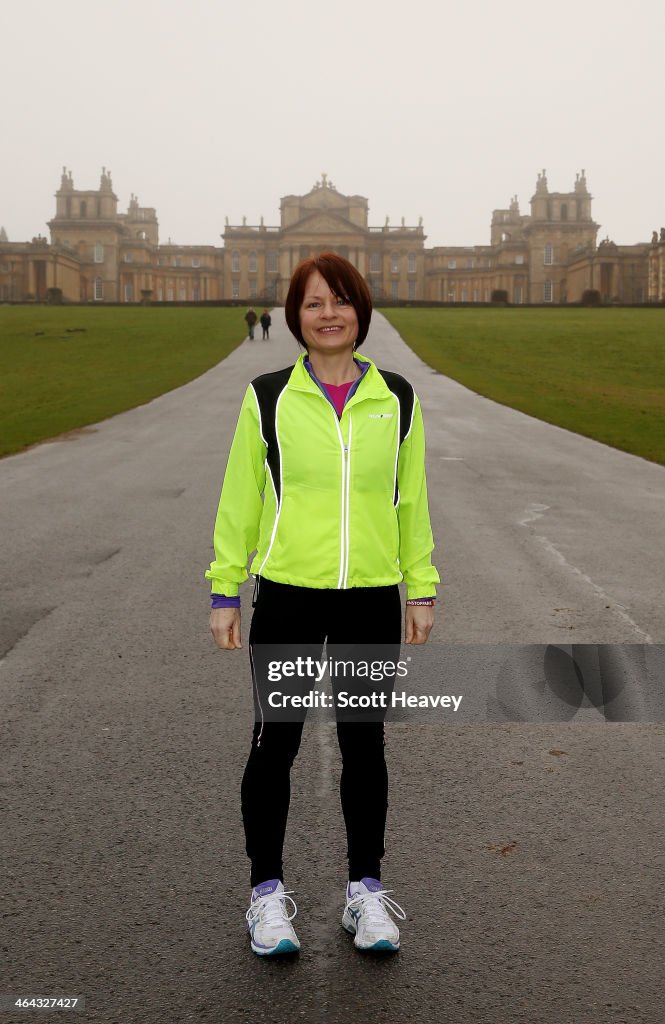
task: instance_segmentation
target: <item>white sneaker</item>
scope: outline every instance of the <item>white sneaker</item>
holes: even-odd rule
[[[394,952],[400,948],[399,929],[389,914],[389,910],[401,920],[406,920],[406,915],[402,908],[387,895],[393,890],[386,890],[380,881],[365,876],[360,882],[348,882],[345,908],[342,920],[343,927],[349,932],[355,935],[354,944],[359,950]]]
[[[297,952],[300,948],[300,943],[290,922],[296,916],[297,908],[289,893],[285,891],[282,883],[278,878],[264,882],[252,890],[251,904],[246,914],[247,925],[250,935],[252,949],[257,955],[266,956],[278,955]],[[293,906],[293,913],[287,914],[287,901]]]

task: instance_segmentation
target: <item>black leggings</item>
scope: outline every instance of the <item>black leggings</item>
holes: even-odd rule
[[[369,644],[393,645],[387,649],[397,661],[401,636],[401,606],[398,586],[341,590],[304,588],[280,584],[260,578],[249,636],[255,688],[264,681],[257,679],[256,644],[301,644],[320,653],[322,645]],[[255,721],[251,750],[242,781],[241,798],[247,853],[251,861],[251,886],[273,878],[283,879],[282,853],[290,800],[290,771],[301,742],[303,721]],[[379,879],[388,802],[388,776],[384,753],[384,726],[374,711],[372,721],[337,721],[337,733],[342,759],[340,794],[346,829],[350,881],[367,876]]]

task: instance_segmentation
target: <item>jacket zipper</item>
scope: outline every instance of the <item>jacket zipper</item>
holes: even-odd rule
[[[349,431],[348,440],[345,444],[337,412],[331,402],[319,391],[320,396],[326,404],[330,406],[330,410],[333,415],[340,445],[342,474],[341,485],[340,561],[340,571],[338,581],[338,589],[346,589],[348,580],[349,558],[349,506],[350,490],[349,486],[350,470],[350,455],[352,432],[352,419],[349,413]]]
[[[349,571],[350,531],[349,527],[350,519],[350,462],[352,431],[352,418],[349,413],[349,422],[348,439],[347,444],[344,449],[344,457],[346,464],[345,476],[346,480],[345,510],[344,525],[344,545],[345,563],[343,585],[343,589],[347,589]]]
[[[350,474],[350,456],[352,433],[352,418],[349,412],[349,431],[348,440],[345,445],[339,418],[332,402],[317,388],[317,392],[323,401],[328,405],[333,416],[340,444],[342,467],[341,496],[340,553],[340,572],[338,580],[338,589],[347,589],[349,562],[349,518],[350,490],[349,484]]]
[[[346,469],[348,450],[344,443],[344,439],[341,429],[340,422],[334,409],[331,409],[332,412],[335,417],[335,423],[337,430],[341,453],[341,505],[340,528],[340,571],[338,581],[338,589],[342,589],[344,585],[344,575],[346,559],[346,490],[347,476]]]

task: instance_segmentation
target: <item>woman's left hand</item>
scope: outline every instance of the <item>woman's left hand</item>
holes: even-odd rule
[[[421,605],[407,605],[405,619],[405,644],[422,644],[426,643],[434,621],[434,610],[433,606]]]

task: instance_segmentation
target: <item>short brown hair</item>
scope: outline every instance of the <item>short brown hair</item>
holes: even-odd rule
[[[285,314],[288,327],[297,340],[303,347],[308,348],[302,336],[300,324],[300,309],[304,297],[306,284],[312,272],[318,272],[326,281],[332,292],[352,304],[357,316],[359,329],[354,348],[358,348],[366,338],[369,328],[372,312],[372,302],[368,286],[360,273],[349,260],[333,252],[325,252],[306,258],[294,269],[285,303]]]

